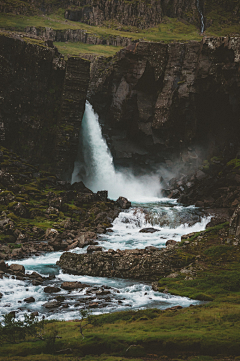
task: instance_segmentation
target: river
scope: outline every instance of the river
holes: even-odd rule
[[[79,142],[83,150],[75,164],[72,182],[79,180],[80,174],[84,180],[85,184],[94,191],[108,189],[110,198],[116,199],[120,195],[127,197],[132,201],[132,207],[120,213],[107,233],[99,235],[98,239],[99,243],[105,250],[112,249],[127,249],[144,248],[148,246],[164,247],[168,239],[180,241],[183,234],[204,230],[210,218],[203,217],[199,210],[193,206],[185,207],[170,199],[161,197],[161,190],[159,180],[159,174],[152,174],[140,177],[136,177],[128,172],[116,171],[114,167],[112,156],[102,135],[97,115],[93,111],[91,105],[87,104],[82,126],[82,137]],[[79,310],[89,304],[89,300],[98,305],[91,311],[95,314],[133,309],[137,309],[153,307],[163,309],[177,305],[186,307],[193,303],[198,305],[199,301],[154,291],[149,283],[132,280],[71,275],[62,273],[61,269],[56,264],[63,252],[54,252],[36,257],[10,262],[24,265],[27,273],[35,271],[43,276],[50,275],[55,275],[54,279],[46,281],[41,285],[35,286],[28,280],[18,280],[13,277],[0,279],[0,291],[3,295],[0,301],[0,315],[17,310],[17,315],[21,316],[27,311],[31,312],[36,311],[50,319],[66,320],[79,318]],[[85,288],[81,290],[67,291],[62,289],[58,293],[49,295],[43,291],[45,286],[50,285],[60,286],[63,281],[78,281],[89,284],[92,288]],[[43,305],[50,300],[54,300],[58,296],[63,296],[62,303],[58,308],[46,309]],[[157,231],[153,233],[140,233],[141,228],[154,227]],[[35,298],[35,302],[27,304],[24,299],[31,296]],[[82,253],[86,252],[86,248],[76,248],[71,252]],[[109,290],[105,294],[101,293],[101,285]]]

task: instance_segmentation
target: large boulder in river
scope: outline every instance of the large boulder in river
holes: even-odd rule
[[[44,292],[47,293],[56,293],[61,291],[61,289],[55,286],[48,286],[44,288]]]
[[[88,253],[92,253],[98,251],[102,251],[103,248],[100,246],[90,245],[89,247],[88,245],[87,252]]]
[[[139,231],[141,233],[154,233],[160,231],[160,229],[157,229],[150,227],[146,228],[144,228]]]
[[[89,285],[83,284],[81,282],[77,282],[77,281],[75,282],[64,282],[61,284],[61,288],[67,290],[71,290],[78,289],[82,288],[89,287]]]
[[[98,252],[83,254],[76,254],[68,252],[63,253],[57,263],[63,270],[65,272],[74,274],[104,277],[113,277],[137,279],[148,280],[156,280],[162,277],[165,277],[175,269],[181,269],[184,265],[184,260],[177,257],[175,247],[171,247],[168,249],[157,249],[155,247],[148,249],[120,250],[116,251],[110,250],[106,252]]]
[[[119,197],[116,202],[117,202],[117,203],[121,208],[126,209],[130,208],[131,207],[131,203],[130,200],[129,202],[127,198],[123,197]]]
[[[20,273],[25,274],[25,269],[23,265],[15,264],[11,264],[9,268],[12,273],[16,274]]]

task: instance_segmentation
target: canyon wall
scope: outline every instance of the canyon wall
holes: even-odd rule
[[[117,36],[99,36],[89,33],[83,29],[74,29],[54,30],[50,28],[36,27],[26,27],[24,31],[32,36],[38,36],[42,37],[46,40],[50,40],[56,42],[80,42],[88,44],[100,45],[108,45],[125,47],[132,44],[138,42],[127,37]]]
[[[69,4],[68,8],[65,12],[65,18],[70,20],[83,22],[92,25],[100,25],[107,21],[117,21],[119,24],[138,27],[142,29],[156,26],[162,22],[163,16],[176,17],[184,19],[194,23],[199,16],[195,0],[177,0],[173,1],[167,0],[140,0],[136,1],[114,0],[102,0],[98,1],[90,0],[69,0],[68,4]]]
[[[51,43],[15,35],[5,32],[0,33],[0,75],[1,79],[0,86],[0,133],[1,145],[8,147],[27,159],[31,164],[37,164],[46,169],[56,172],[60,177],[69,179],[73,168],[73,163],[77,153],[79,131],[85,105],[86,96],[89,80],[89,62],[80,58],[69,58],[66,62],[63,57]]]
[[[92,72],[88,96],[91,102],[103,121],[108,141],[116,161],[122,164],[132,158],[142,163],[159,161],[167,162],[180,154],[182,159],[190,164],[196,162],[198,157],[196,153],[200,146],[203,156],[212,155],[219,150],[226,153],[232,151],[237,143],[240,125],[240,37],[230,37],[228,38],[205,38],[200,42],[192,41],[184,43],[177,42],[168,44],[141,42],[120,51],[110,61],[100,57],[92,64]]]

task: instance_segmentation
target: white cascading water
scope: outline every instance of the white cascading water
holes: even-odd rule
[[[200,15],[201,23],[201,33],[203,33],[205,29],[204,18],[203,13],[200,6],[199,0],[195,0],[197,1],[197,8]]]
[[[136,177],[115,171],[112,158],[102,134],[97,115],[93,111],[91,105],[87,104],[82,126],[83,136],[81,145],[84,149],[85,175],[83,181],[90,188],[95,191],[107,189],[111,198],[117,198],[120,194],[138,202],[135,206],[120,213],[118,217],[114,220],[112,228],[105,234],[99,235],[98,240],[104,250],[113,249],[143,249],[148,246],[154,246],[160,248],[164,247],[169,238],[180,242],[182,234],[204,230],[210,219],[205,217],[193,206],[185,207],[179,204],[174,200],[159,197],[160,187],[158,175],[140,177]],[[71,275],[63,273],[56,265],[62,253],[58,251],[44,254],[17,261],[18,264],[23,264],[27,272],[38,271],[42,276],[53,275],[57,276],[42,285],[35,286],[28,280],[21,280],[4,277],[0,280],[0,292],[3,296],[0,300],[0,320],[3,315],[11,311],[17,311],[17,317],[23,317],[24,313],[38,311],[40,316],[44,314],[49,319],[69,320],[79,318],[79,310],[85,307],[89,301],[98,303],[99,307],[93,310],[94,314],[133,309],[138,309],[152,307],[163,309],[177,305],[185,307],[199,302],[188,298],[161,293],[153,290],[150,284],[135,280]],[[55,299],[55,294],[49,295],[43,291],[46,285],[61,287],[61,283],[65,281],[79,281],[95,287],[108,286],[110,290],[110,301],[95,294],[89,294],[86,289],[76,290],[70,292],[63,289],[56,294],[64,298],[63,304],[59,308],[49,311],[43,306],[47,301]],[[74,173],[72,177],[73,182],[80,180],[78,174],[82,163],[78,161],[75,165]],[[141,233],[140,229],[154,226],[156,233]],[[70,252],[79,253],[86,253],[86,248],[75,248]],[[28,297],[35,297],[35,302],[29,304],[24,299]],[[7,263],[16,263],[15,259]]]
[[[87,102],[82,124],[82,135],[84,162],[87,166],[86,173],[83,179],[85,185],[93,191],[108,190],[109,198],[116,199],[120,196],[126,197],[132,201],[155,201],[160,195],[160,186],[159,175],[149,175],[136,177],[128,171],[128,173],[117,171],[114,169],[113,159],[106,142],[103,137],[100,125],[98,121],[98,115],[94,113],[92,106]],[[72,179],[72,183],[80,180],[79,171],[79,162],[76,160]]]

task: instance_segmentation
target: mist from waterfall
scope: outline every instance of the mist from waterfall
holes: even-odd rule
[[[102,135],[101,127],[98,121],[98,115],[93,110],[92,106],[87,101],[82,124],[82,129],[80,142],[81,154],[75,162],[74,169],[72,176],[72,183],[82,180],[86,186],[95,192],[102,190],[108,190],[109,198],[116,199],[120,196],[126,197],[132,201],[144,202],[157,200],[160,195],[160,182],[158,174],[153,174],[142,176],[134,176],[128,169],[119,171],[115,169],[112,156],[105,140]]]
[[[200,15],[201,23],[201,33],[203,33],[205,29],[204,18],[203,13],[200,6],[199,0],[196,0],[197,4],[197,8]]]

